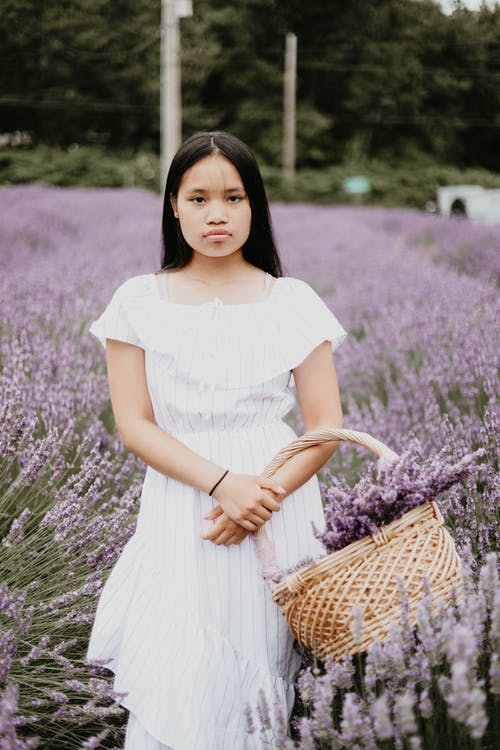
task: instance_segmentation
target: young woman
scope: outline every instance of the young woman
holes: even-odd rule
[[[348,334],[315,291],[304,280],[283,276],[271,229],[268,205],[258,166],[250,150],[239,140],[223,132],[202,132],[185,141],[172,161],[166,184],[163,211],[164,251],[160,271],[132,277],[118,287],[104,313],[89,328],[106,347],[109,387],[115,421],[123,444],[147,464],[136,528],[109,575],[99,601],[87,654],[89,659],[108,659],[116,690],[127,694],[121,702],[129,711],[125,750],[257,750],[263,742],[258,733],[247,733],[246,711],[254,711],[261,690],[271,706],[276,699],[287,717],[294,703],[294,680],[301,661],[285,619],[267,592],[252,536],[264,523],[280,564],[286,567],[322,551],[310,524],[324,525],[317,472],[339,444],[331,442],[303,450],[267,479],[260,474],[278,451],[298,436],[283,419],[295,404],[292,378],[307,431],[343,423],[332,352]],[[272,717],[267,739],[272,748],[274,732]]]

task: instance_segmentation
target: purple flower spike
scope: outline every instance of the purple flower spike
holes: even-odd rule
[[[265,729],[262,742],[276,750],[316,750],[322,743],[330,749],[362,750],[384,743],[416,750],[424,739],[412,730],[412,712],[418,726],[435,725],[444,744],[462,732],[465,742],[495,746],[491,709],[500,693],[500,590],[498,580],[500,477],[500,372],[498,331],[500,234],[497,227],[484,227],[405,209],[299,205],[273,205],[272,212],[287,274],[309,281],[336,314],[350,334],[335,361],[346,427],[368,432],[401,454],[405,466],[376,464],[368,451],[343,443],[320,473],[326,523],[316,531],[326,553],[343,547],[427,499],[436,499],[465,562],[465,600],[456,606],[432,612],[429,599],[422,602],[414,639],[409,628],[370,648],[361,666],[349,659],[302,672],[296,687],[306,707],[297,718],[297,743],[286,735],[283,706],[252,707],[255,742],[259,741],[261,719],[276,731]],[[121,737],[105,734],[126,718],[105,663],[84,664],[86,640],[103,581],[134,531],[145,465],[123,447],[113,423],[103,351],[86,331],[120,281],[156,269],[161,198],[138,190],[77,190],[23,184],[0,190],[2,218],[0,293],[2,324],[0,330],[0,487],[2,527],[0,583],[0,746],[20,750],[52,744],[55,724],[83,750],[101,745],[122,747]],[[297,408],[286,415],[299,435],[305,428]],[[304,237],[315,237],[305,248]]]

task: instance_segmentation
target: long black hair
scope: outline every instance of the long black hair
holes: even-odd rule
[[[195,134],[183,143],[173,158],[167,177],[163,203],[162,228],[162,248],[161,269],[183,268],[192,258],[193,250],[184,239],[180,227],[179,221],[175,218],[170,198],[177,195],[181,181],[186,171],[203,158],[219,152],[232,163],[240,175],[249,200],[251,211],[251,227],[249,236],[242,248],[242,253],[245,260],[277,277],[283,276],[283,268],[278,253],[273,233],[268,203],[264,185],[257,162],[252,152],[241,140],[223,131],[203,132]]]

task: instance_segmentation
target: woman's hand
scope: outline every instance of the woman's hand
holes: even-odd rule
[[[213,520],[220,519],[212,527],[209,531],[205,532],[201,535],[202,539],[211,541],[216,544],[222,544],[227,546],[231,544],[239,544],[248,535],[249,531],[229,517],[223,510],[221,506],[217,505],[204,519]],[[281,487],[278,488],[271,480],[264,478],[256,478],[259,484],[264,490],[268,489],[267,495],[270,500],[274,500],[273,494],[280,494],[280,501],[286,493]],[[279,504],[277,504],[277,510],[281,509]]]
[[[210,541],[217,545],[221,545],[228,546],[234,544],[240,544],[247,536],[250,532],[228,517],[224,512],[220,506],[216,506],[206,518],[211,520],[220,519],[212,527],[209,531],[205,532],[201,535],[202,539]]]
[[[232,520],[248,531],[255,531],[271,517],[272,513],[280,510],[280,502],[287,492],[271,479],[266,479],[257,475],[228,473],[216,488],[212,494],[218,501],[224,513]],[[271,490],[272,494],[265,490]]]

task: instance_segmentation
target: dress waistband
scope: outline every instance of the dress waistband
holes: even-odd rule
[[[237,433],[242,433],[244,434],[267,429],[271,427],[281,426],[285,427],[293,432],[293,429],[282,419],[279,419],[257,424],[238,427],[233,428],[229,427],[216,428],[212,427],[204,429],[199,429],[179,430],[164,428],[170,434],[175,437],[179,436],[208,434],[221,433],[226,433],[230,434]]]

